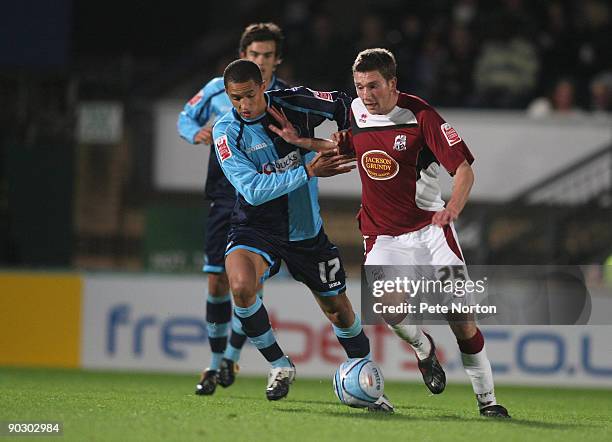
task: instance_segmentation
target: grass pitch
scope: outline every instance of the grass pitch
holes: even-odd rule
[[[65,434],[52,440],[97,441],[279,441],[285,442],[310,441],[489,441],[612,440],[612,390],[597,390],[498,386],[497,395],[513,416],[513,420],[492,420],[479,417],[470,386],[451,384],[441,396],[431,396],[422,384],[387,382],[385,389],[397,409],[394,415],[373,414],[341,405],[334,396],[331,378],[323,380],[297,379],[287,399],[269,403],[264,396],[265,378],[241,377],[228,389],[218,388],[214,396],[202,397],[192,394],[198,376],[0,368],[0,421],[62,421]],[[44,440],[48,437],[20,437],[14,440]]]

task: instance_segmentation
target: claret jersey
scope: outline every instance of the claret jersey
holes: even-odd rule
[[[395,236],[418,230],[430,224],[435,212],[442,210],[444,206],[438,180],[441,165],[452,175],[463,161],[473,163],[473,157],[468,148],[457,132],[427,103],[416,96],[400,93],[397,104],[391,112],[385,115],[370,114],[359,97],[353,101],[351,107],[351,127],[350,132],[351,148],[355,150],[362,186],[362,205],[358,217],[361,231],[365,235],[388,235]]]

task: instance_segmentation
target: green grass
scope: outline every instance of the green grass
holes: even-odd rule
[[[219,388],[213,397],[197,397],[192,392],[197,376],[0,368],[0,421],[15,420],[56,420],[64,423],[64,436],[52,440],[99,441],[191,441],[365,441],[472,441],[477,440],[498,441],[515,440],[519,441],[578,440],[585,441],[612,440],[612,391],[600,390],[517,387],[497,387],[498,398],[511,412],[514,419],[507,421],[485,419],[478,416],[470,386],[451,384],[441,396],[431,396],[421,384],[388,382],[385,389],[397,408],[395,415],[379,415],[341,405],[332,393],[331,379],[319,380],[298,379],[292,387],[289,397],[279,402],[268,402],[264,397],[265,379],[240,377],[230,389]],[[20,437],[14,440],[45,440],[45,437],[28,438]]]

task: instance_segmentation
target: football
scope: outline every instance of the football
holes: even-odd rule
[[[341,364],[334,375],[333,384],[334,391],[339,400],[344,404],[352,407],[361,408],[367,407],[377,401],[384,394],[384,379],[380,367],[372,361],[367,359],[360,358],[358,359],[349,359]]]

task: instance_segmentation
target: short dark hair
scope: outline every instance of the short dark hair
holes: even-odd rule
[[[245,29],[241,37],[239,45],[239,57],[243,53],[250,44],[254,42],[267,41],[274,41],[276,46],[275,54],[277,58],[281,57],[283,50],[284,36],[280,27],[274,23],[270,22],[265,23],[256,23],[248,25]]]
[[[228,83],[244,83],[252,80],[259,85],[263,82],[261,71],[258,65],[250,61],[242,59],[238,59],[230,63],[225,69],[223,74],[224,84],[227,88]]]
[[[385,80],[390,80],[396,77],[397,64],[394,56],[391,51],[381,48],[365,49],[359,53],[356,58],[352,68],[353,72],[362,72],[379,71]]]

